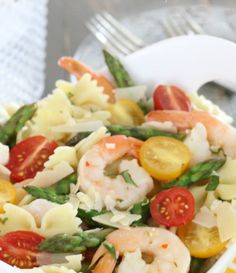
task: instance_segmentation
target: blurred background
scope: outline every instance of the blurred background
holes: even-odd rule
[[[205,33],[236,41],[236,0],[124,0],[0,0],[0,19],[2,23],[0,27],[1,38],[0,45],[0,102],[16,101],[31,102],[51,92],[57,79],[69,79],[69,75],[57,66],[57,60],[63,55],[75,56],[95,69],[101,68],[103,64],[101,51],[102,46],[84,25],[93,15],[106,11],[112,15],[137,36],[147,45],[169,37],[163,27],[163,21],[170,20],[184,11],[192,16],[203,29]]]

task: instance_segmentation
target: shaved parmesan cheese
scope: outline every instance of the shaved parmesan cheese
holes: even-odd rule
[[[59,163],[63,161],[68,163],[69,165],[73,167],[77,167],[78,159],[77,161],[76,151],[74,147],[64,146],[59,146],[61,147],[57,147],[54,151],[54,155],[53,153],[49,158],[48,161],[45,162],[44,167],[48,169],[52,168],[59,164]]]
[[[82,155],[93,146],[102,139],[107,136],[109,136],[109,134],[107,134],[107,128],[105,127],[100,127],[100,128],[91,134],[86,138],[79,142],[75,147],[77,151],[77,155],[80,159]]]
[[[117,273],[142,273],[147,272],[148,268],[148,266],[142,258],[142,255],[140,249],[139,249],[134,252],[129,252],[125,253],[124,257],[121,262],[118,268]]]
[[[48,187],[54,184],[65,177],[74,172],[73,168],[66,162],[64,161],[60,162],[60,163],[53,167],[53,169],[51,170],[44,169],[43,171],[37,173],[36,175],[31,182],[27,184],[30,185],[45,188],[43,187]]]
[[[236,159],[232,159],[228,157],[227,158],[226,163],[217,171],[219,175],[220,179],[220,183],[229,184],[236,184]]]
[[[222,204],[217,208],[216,213],[217,221],[217,225],[219,232],[220,238],[222,242],[229,240],[236,237],[236,210],[233,209],[230,203],[226,202],[222,202]]]
[[[21,269],[22,272],[27,273],[75,273],[77,272],[71,269],[66,268],[68,267],[62,266],[49,265],[47,266],[43,266],[39,268],[27,269]]]
[[[195,203],[196,212],[198,212],[203,205],[206,199],[207,195],[207,193],[205,189],[205,185],[203,186],[192,186],[190,189],[190,190],[194,197]]]
[[[231,185],[225,184],[221,184],[217,187],[216,192],[218,196],[219,197],[224,200],[231,200],[235,198],[236,198],[236,184],[232,185],[231,183]]]
[[[0,164],[4,165],[8,163],[7,162],[9,161],[9,148],[8,146],[1,143],[0,144]]]
[[[144,123],[141,125],[141,127],[146,128],[151,128],[159,130],[173,133],[177,133],[177,129],[173,124],[172,122],[168,121],[163,122],[153,121],[149,121]]]
[[[110,212],[100,215],[93,217],[92,219],[96,222],[109,226],[119,228],[126,227],[130,226],[133,222],[139,220],[141,217],[141,215],[132,214],[128,212],[123,211],[119,211],[113,210],[114,211]]]
[[[99,120],[95,120],[93,121],[81,122],[79,123],[68,126],[69,125],[64,125],[56,126],[52,127],[52,131],[54,132],[67,133],[71,133],[88,132],[92,132],[98,129],[103,126],[103,122]]]
[[[211,228],[217,225],[216,221],[216,217],[213,213],[213,212],[208,209],[208,208],[204,206],[204,207],[201,208],[199,214],[198,212],[193,220],[193,222],[207,228]]]
[[[195,127],[190,131],[190,133],[184,141],[184,142],[188,147],[192,154],[192,158],[190,163],[191,165],[192,166],[201,162],[208,160],[211,156],[210,146],[208,141],[207,138],[207,133],[206,129],[202,123],[197,123]]]
[[[129,99],[135,102],[137,102],[144,98],[147,90],[147,86],[143,85],[138,85],[140,86],[134,86],[122,88],[116,88],[115,90],[115,94],[116,100],[123,99]]]
[[[216,105],[211,101],[207,99],[202,95],[198,95],[197,92],[195,92],[189,96],[192,103],[195,108],[195,109],[205,111],[210,113],[216,116],[224,122],[228,123],[232,123],[233,122],[233,118],[232,117],[228,115],[223,111]]]

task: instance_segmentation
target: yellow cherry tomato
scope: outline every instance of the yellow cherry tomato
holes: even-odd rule
[[[3,207],[6,203],[11,202],[9,203],[14,203],[16,199],[16,190],[14,186],[8,181],[7,181],[0,179],[0,213],[3,213],[4,211]]]
[[[205,227],[196,224],[192,222],[189,223],[189,224],[179,227],[177,231],[177,234],[189,250],[191,255],[192,256],[198,258],[208,258],[216,255],[222,251],[224,249],[227,242],[221,242],[220,240],[219,233],[217,227],[214,227],[209,229]]]
[[[152,176],[158,180],[165,182],[167,182],[180,176],[187,168],[191,159],[191,154],[188,148],[185,144],[180,141],[169,137],[159,136],[150,138],[141,146],[140,153],[140,160],[141,164],[146,171]]]
[[[110,121],[112,124],[125,125],[139,125],[144,122],[144,115],[141,109],[138,105],[138,104],[131,100],[127,99],[120,99],[122,100],[118,100],[115,104],[109,104],[108,109],[111,113],[111,116]]]

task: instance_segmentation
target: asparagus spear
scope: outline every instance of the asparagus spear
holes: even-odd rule
[[[80,232],[73,235],[65,234],[60,234],[46,240],[41,243],[38,247],[39,250],[54,253],[63,253],[61,252],[68,253],[66,252],[80,253],[88,249],[95,248],[99,246],[105,239],[108,234],[114,230],[110,228],[108,229],[103,229],[98,231],[92,232]]]
[[[140,226],[145,225],[146,222],[150,216],[150,203],[148,199],[146,198],[144,198],[141,202],[134,204],[130,211],[133,214],[137,214],[141,215],[141,219],[138,220],[132,223],[132,226]]]
[[[4,144],[9,144],[14,145],[16,140],[16,135],[29,119],[31,119],[36,110],[36,106],[35,104],[31,104],[29,105],[25,105],[23,106],[15,112],[9,120],[1,127],[0,132],[0,142]]]
[[[73,174],[71,174],[62,179],[58,182],[49,188],[55,190],[55,193],[61,195],[59,194],[65,195],[70,193],[70,185],[72,184],[76,184],[77,182],[77,176],[74,172]]]
[[[93,132],[81,132],[77,134],[72,138],[66,142],[66,145],[69,146],[74,146],[82,140],[90,135]]]
[[[119,60],[107,51],[105,50],[103,50],[105,61],[111,73],[115,80],[117,86],[120,87],[126,87],[133,86],[134,84],[128,73],[123,66]]]
[[[226,159],[222,159],[211,159],[202,163],[197,164],[180,177],[172,182],[170,183],[165,184],[163,188],[169,188],[177,186],[184,187],[188,186],[188,185],[196,182],[202,180],[206,179],[212,176],[213,172],[216,171],[225,164]]]
[[[184,134],[176,134],[163,131],[157,129],[149,128],[136,127],[132,127],[126,126],[128,127],[120,126],[107,126],[108,132],[112,133],[111,134],[111,135],[115,135],[120,134],[125,135],[129,137],[133,137],[142,140],[146,140],[151,137],[158,136],[163,136],[172,137],[179,140],[183,140],[184,139],[186,135]]]
[[[114,126],[107,126],[107,129],[110,134],[111,132],[111,135],[115,135],[120,134],[125,135],[129,137],[134,137],[141,140],[146,140],[151,137],[156,136],[163,136],[172,137],[179,140],[183,140],[184,139],[186,135],[184,134],[179,134],[171,133],[163,131],[157,129],[149,128],[134,127],[128,126],[121,126],[118,125]],[[71,139],[66,143],[66,145],[73,146],[75,145],[84,138],[85,138],[92,133],[90,132],[82,132],[84,133],[79,133],[77,134]]]
[[[33,186],[28,186],[24,187],[25,190],[35,198],[39,198],[48,200],[49,201],[61,204],[64,204],[69,199],[67,195],[70,193],[70,186],[71,184],[75,184],[77,182],[77,178],[76,174],[71,174],[64,178],[54,185],[50,187],[46,188],[41,188]]]
[[[52,202],[60,204],[64,204],[65,202],[69,200],[68,196],[64,195],[58,195],[55,191],[55,190],[48,188],[42,188],[34,186],[27,186],[23,188],[35,198],[38,199],[45,199]]]
[[[99,211],[92,209],[94,210],[86,211],[80,208],[78,208],[77,213],[77,217],[81,218],[88,226],[95,227],[100,226],[98,225],[102,226],[102,225],[92,220],[93,217],[96,216],[103,214],[107,212],[106,210],[103,210],[99,212]]]

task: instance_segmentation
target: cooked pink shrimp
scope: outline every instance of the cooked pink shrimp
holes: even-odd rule
[[[113,87],[111,83],[106,77],[102,75],[97,73],[82,63],[75,59],[71,57],[63,57],[58,60],[58,65],[66,70],[70,73],[74,75],[78,80],[86,73],[87,73],[91,74],[92,78],[97,81],[97,85],[104,87],[104,93],[108,95],[110,99],[110,102],[114,102],[115,100],[113,89]]]
[[[208,139],[211,145],[214,145],[222,147],[227,155],[236,158],[236,129],[228,124],[221,121],[209,113],[208,112],[196,111],[189,112],[183,111],[170,111],[166,110],[164,111],[154,111],[149,113],[146,117],[147,121],[157,121],[162,122],[169,121],[181,131],[188,129],[192,129],[197,123],[201,123],[206,127]]]
[[[153,185],[153,180],[145,170],[138,165],[137,158],[139,149],[142,144],[142,141],[121,135],[116,135],[107,137],[106,137],[95,145],[83,155],[80,161],[78,169],[80,185],[80,190],[83,192],[88,193],[92,188],[99,193],[103,200],[109,197],[116,201],[116,208],[125,209],[144,198],[148,192],[152,191]],[[127,183],[121,173],[127,170],[135,184]],[[109,165],[113,168],[112,172],[113,177],[107,176],[105,175],[106,170]],[[121,159],[126,155],[134,157],[134,159]],[[119,174],[114,178],[114,172]],[[119,159],[119,164],[117,165]]]
[[[178,237],[170,231],[161,228],[141,227],[135,227],[137,228],[121,229],[117,230],[109,234],[106,239],[106,242],[110,244],[115,248],[117,256],[123,256],[123,259],[118,267],[118,272],[121,272],[120,268],[123,267],[122,272],[127,272],[124,267],[126,257],[127,253],[139,251],[147,257],[151,258],[152,263],[145,264],[140,255],[139,259],[143,268],[142,273],[184,273],[188,272],[190,264],[190,255],[188,250]],[[112,273],[116,265],[116,261],[102,244],[95,254],[92,260],[91,266],[95,266],[93,273]],[[129,273],[132,269],[129,266]]]

